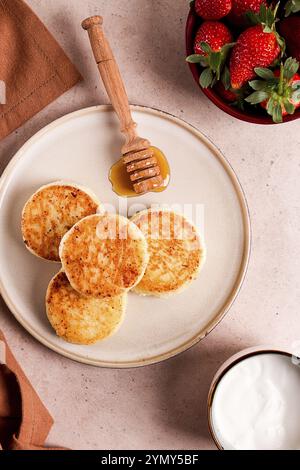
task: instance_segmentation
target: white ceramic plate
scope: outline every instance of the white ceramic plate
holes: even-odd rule
[[[34,337],[53,350],[70,358],[93,365],[113,367],[132,367],[158,362],[185,350],[207,335],[222,318],[233,302],[243,280],[249,256],[250,235],[249,220],[245,199],[237,179],[231,168],[218,149],[199,132],[181,120],[156,110],[132,106],[134,118],[138,124],[139,133],[148,138],[167,155],[171,168],[171,183],[166,191],[129,199],[119,198],[112,192],[107,176],[110,166],[119,156],[121,141],[117,121],[110,107],[101,106],[81,110],[57,120],[39,132],[25,144],[9,164],[1,179],[0,190],[0,285],[2,296],[17,319]],[[143,297],[130,293],[126,318],[118,332],[112,337],[91,346],[83,346],[68,344],[56,336],[45,315],[44,298],[49,279],[59,270],[59,265],[39,259],[30,254],[23,244],[20,229],[21,210],[28,197],[41,185],[60,179],[76,182],[91,188],[102,202],[110,203],[119,209],[119,202],[132,204],[190,204],[194,213],[190,215],[195,219],[197,206],[204,215],[204,222],[199,225],[207,247],[207,259],[198,279],[183,292],[167,299]],[[121,212],[127,209],[120,207]]]

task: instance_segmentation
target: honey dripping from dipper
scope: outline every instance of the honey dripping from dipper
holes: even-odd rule
[[[111,168],[109,174],[109,179],[112,185],[113,191],[120,196],[125,197],[135,197],[139,195],[134,191],[133,184],[130,178],[130,174],[127,170],[126,165],[124,162],[124,157],[123,157],[115,163]],[[170,179],[170,169],[169,164],[165,156],[162,151],[155,147],[151,146],[149,150],[152,150],[153,156],[156,160],[157,164],[160,168],[160,174],[163,180],[163,184],[150,190],[150,192],[160,192],[164,191],[167,187],[169,183]]]

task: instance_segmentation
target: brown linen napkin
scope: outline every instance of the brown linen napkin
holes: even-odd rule
[[[41,401],[36,393],[8,347],[6,340],[0,329],[0,449],[13,450],[52,450],[44,447],[44,443],[53,424],[53,420],[49,413]]]
[[[0,44],[0,140],[17,128],[55,99],[76,84],[82,78],[59,45],[39,19],[23,0],[0,0],[0,29],[1,33]]]

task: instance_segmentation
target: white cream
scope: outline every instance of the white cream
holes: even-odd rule
[[[256,450],[263,449],[273,450],[280,449],[300,450],[300,366],[292,363],[291,357],[275,353],[264,353],[252,356],[240,361],[225,373],[216,388],[212,404],[211,416],[214,433],[224,449]]]

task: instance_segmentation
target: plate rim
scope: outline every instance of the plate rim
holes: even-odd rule
[[[234,284],[224,303],[212,320],[194,336],[179,346],[161,354],[149,358],[123,362],[96,360],[65,350],[50,342],[24,319],[5,290],[5,281],[0,277],[0,293],[5,303],[20,325],[32,336],[42,344],[60,355],[81,363],[99,367],[119,369],[134,368],[159,363],[186,351],[203,339],[217,326],[229,311],[237,297],[243,284],[247,271],[251,250],[251,226],[250,215],[247,200],[242,186],[232,166],[218,147],[204,134],[192,125],[170,113],[152,107],[137,105],[130,105],[132,111],[143,112],[164,118],[186,129],[207,145],[224,169],[229,177],[238,198],[241,211],[244,230],[244,244],[241,265]],[[4,170],[0,178],[0,208],[5,194],[5,184],[19,161],[27,150],[45,134],[67,121],[77,117],[97,111],[102,112],[112,111],[112,105],[95,105],[68,113],[46,125],[25,142],[12,158]]]

